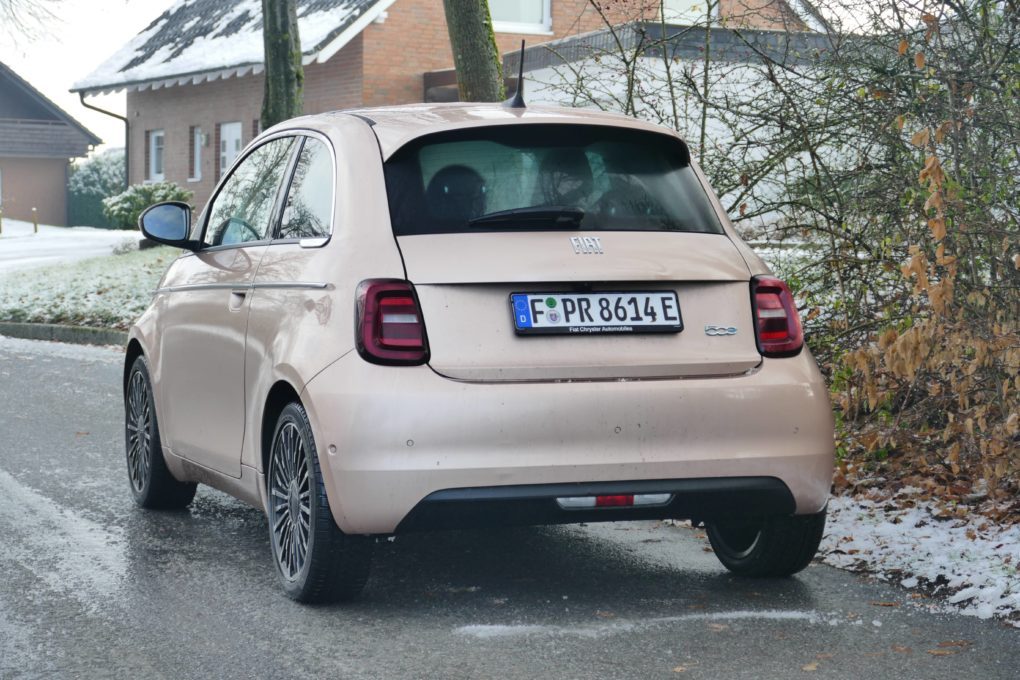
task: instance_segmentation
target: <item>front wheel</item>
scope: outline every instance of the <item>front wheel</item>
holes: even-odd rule
[[[128,378],[125,394],[125,435],[128,476],[133,497],[137,504],[145,508],[156,509],[178,509],[186,507],[194,498],[197,484],[177,481],[167,469],[162,453],[160,433],[155,410],[150,375],[147,362],[144,356],[138,356],[132,365]]]
[[[299,403],[290,403],[283,411],[278,419],[270,453],[268,470],[269,522],[272,553],[279,578],[287,595],[298,602],[321,603],[353,599],[364,588],[370,569],[372,543],[367,537],[345,535],[335,524],[327,498],[309,422],[304,409]]]
[[[792,575],[804,569],[810,563],[817,551],[824,531],[826,511],[815,514],[765,518],[749,521],[728,521],[707,523],[706,532],[716,556],[727,569],[740,576],[765,577],[780,577]]]

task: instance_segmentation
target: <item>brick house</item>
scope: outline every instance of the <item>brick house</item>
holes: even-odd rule
[[[39,221],[46,224],[67,225],[67,183],[69,159],[86,156],[90,148],[103,142],[5,65],[0,62],[0,206],[4,217],[28,221],[32,220],[32,207],[37,208]]]
[[[127,90],[129,180],[134,183],[167,179],[195,192],[194,203],[203,206],[221,173],[258,132],[263,86],[260,0],[180,0],[72,90],[85,95]],[[355,107],[421,102],[426,99],[425,73],[448,68],[453,63],[442,0],[298,0],[299,27],[305,64],[304,107],[306,114]],[[489,0],[498,47],[505,53],[515,49],[523,38],[532,44],[590,32],[603,26],[603,19],[587,0]],[[801,14],[790,7],[801,0],[720,0],[719,17],[744,25],[802,30]],[[612,22],[656,16],[658,0],[625,0],[607,4]],[[666,0],[668,21],[689,20],[705,0]]]

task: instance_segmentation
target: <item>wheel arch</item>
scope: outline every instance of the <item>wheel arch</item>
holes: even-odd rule
[[[125,361],[122,384],[123,394],[126,394],[128,382],[131,370],[136,360],[140,356],[144,356],[144,351],[140,342],[137,338],[132,338],[127,345],[125,355]]]
[[[269,456],[275,431],[276,422],[285,407],[292,402],[301,403],[300,395],[291,383],[285,380],[278,380],[269,390],[262,410],[261,429],[259,440],[259,460],[262,474],[266,475],[268,468]]]

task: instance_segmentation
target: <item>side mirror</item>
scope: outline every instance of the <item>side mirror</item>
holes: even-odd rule
[[[139,218],[139,226],[143,234],[152,241],[193,251],[198,249],[199,244],[195,241],[189,239],[191,224],[191,208],[187,203],[176,201],[170,201],[153,205],[142,212]]]

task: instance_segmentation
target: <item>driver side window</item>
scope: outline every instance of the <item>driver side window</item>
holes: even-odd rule
[[[210,208],[203,241],[207,246],[217,246],[267,240],[272,229],[273,210],[281,180],[285,173],[294,142],[294,138],[278,138],[270,141],[254,150],[234,171],[223,186]]]

